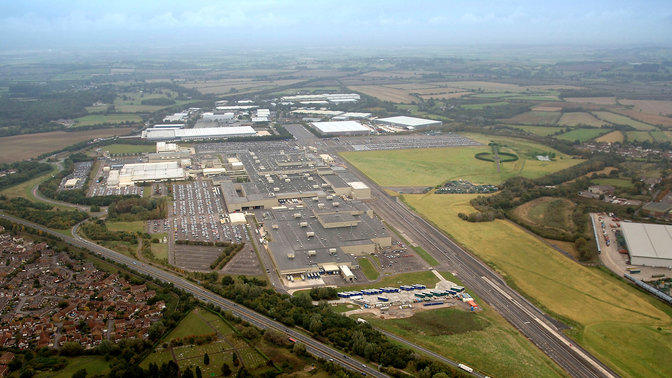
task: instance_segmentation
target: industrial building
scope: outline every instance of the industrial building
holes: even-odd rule
[[[395,116],[397,117],[382,118],[374,120],[374,123],[384,125],[398,127],[408,129],[408,130],[421,129],[432,127],[438,127],[442,126],[442,122],[440,121],[404,116]]]
[[[286,102],[314,103],[330,103],[334,104],[347,103],[352,103],[356,102],[360,100],[360,94],[314,94],[312,95],[305,95],[285,96],[281,97],[281,101]]]
[[[672,268],[672,226],[667,225],[621,222],[621,229],[626,242],[631,264],[655,267],[665,267]]]
[[[237,126],[233,127],[219,127],[209,128],[187,129],[157,129],[153,128],[147,129],[142,132],[142,138],[152,140],[186,140],[209,139],[216,139],[234,137],[248,137],[257,135],[256,131],[251,126]]]
[[[332,121],[330,122],[312,122],[311,125],[318,133],[324,136],[344,136],[365,135],[369,135],[372,130],[356,121]]]
[[[185,171],[181,168],[177,162],[164,162],[160,163],[148,163],[126,164],[119,170],[110,170],[107,182],[107,187],[121,187],[132,186],[137,183],[150,182],[158,182],[170,180],[183,180],[187,177]]]
[[[168,124],[156,124],[152,126],[152,128],[159,129],[181,129],[185,127],[185,124],[181,123],[180,124],[174,123],[170,123]]]

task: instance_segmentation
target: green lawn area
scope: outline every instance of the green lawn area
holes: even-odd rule
[[[597,268],[582,266],[563,256],[540,240],[509,221],[501,220],[483,223],[471,223],[463,221],[456,216],[460,212],[469,213],[475,211],[468,202],[477,195],[404,195],[403,199],[418,211],[464,246],[497,269],[508,281],[550,313],[575,325],[568,333],[584,347],[623,376],[672,376],[672,365],[667,357],[672,353],[672,310],[646,294]]]
[[[370,280],[374,280],[378,278],[380,274],[375,268],[372,263],[368,258],[364,257],[357,259],[359,265],[366,278]]]
[[[592,139],[596,137],[607,133],[611,131],[610,129],[588,129],[578,128],[559,135],[554,138],[570,141],[580,140],[580,142],[584,142]]]
[[[359,306],[357,306],[350,304],[338,304],[330,307],[332,311],[342,313],[357,309],[359,309]]]
[[[164,340],[168,341],[194,335],[205,335],[215,333],[215,330],[206,323],[199,315],[200,312],[204,312],[204,310],[198,308],[191,311],[185,318],[181,320],[177,327],[170,332],[168,336],[166,336]]]
[[[390,276],[384,276],[379,282],[372,284],[366,284],[350,286],[345,286],[337,289],[340,291],[345,291],[360,290],[370,288],[379,288],[388,286],[397,287],[401,285],[424,284],[428,287],[434,287],[439,280],[431,271],[422,271],[420,272],[406,273]]]
[[[460,147],[352,152],[342,152],[341,156],[366,174],[381,186],[434,186],[449,180],[464,179],[476,184],[498,184],[511,177],[519,175],[530,178],[536,178],[578,164],[584,160],[571,158],[546,146],[515,138],[493,137],[476,134],[465,135],[484,144],[484,146],[472,147]],[[475,159],[474,154],[491,151],[487,144],[492,140],[505,146],[504,151],[513,150],[520,158],[516,162],[501,163],[501,172],[497,172],[495,163]],[[531,158],[531,153],[551,151],[556,153],[556,161],[544,162]]]
[[[74,127],[92,126],[95,125],[110,124],[135,123],[142,122],[142,118],[137,115],[133,114],[110,114],[106,115],[100,114],[92,114],[77,118],[76,117]]]
[[[411,246],[416,253],[431,266],[436,266],[440,264],[437,260],[421,247],[415,247]]]
[[[144,145],[122,144],[112,144],[101,148],[105,151],[107,151],[111,154],[132,154],[148,152],[155,152],[157,148],[153,145]]]
[[[359,315],[375,326],[397,334],[406,339],[443,355],[471,366],[491,376],[512,377],[558,377],[566,374],[558,367],[534,345],[528,341],[497,313],[484,303],[481,311],[475,313],[451,308],[417,312],[412,318],[383,320],[369,315]]]
[[[63,209],[70,210],[73,208],[66,206],[54,205],[50,203],[42,201],[38,199],[33,195],[32,190],[34,186],[46,180],[56,173],[56,169],[54,166],[52,170],[32,179],[22,183],[12,186],[1,191],[0,194],[4,195],[9,198],[19,197],[23,197],[32,201],[37,202],[45,203],[49,205],[54,207],[54,209]]]
[[[547,136],[555,133],[563,129],[553,126],[526,126],[512,125],[508,125],[510,126],[536,135],[543,136]]]
[[[87,376],[92,376],[106,373],[109,369],[109,365],[102,356],[79,356],[77,357],[67,358],[68,362],[65,368],[59,371],[39,372],[34,376],[37,378],[70,378],[73,374],[81,369],[86,369],[87,373]]]
[[[145,221],[134,221],[130,222],[112,221],[106,221],[106,225],[109,231],[123,231],[135,233],[136,232],[146,232]]]
[[[603,111],[596,111],[592,113],[598,118],[616,125],[627,125],[632,127],[638,130],[655,130],[657,127],[635,120],[625,116],[609,112]]]
[[[626,189],[630,189],[634,187],[634,185],[630,179],[620,178],[599,178],[597,179],[591,179],[591,182],[600,185],[610,185],[616,187],[624,188]]]

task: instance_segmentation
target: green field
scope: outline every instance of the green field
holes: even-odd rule
[[[509,103],[505,101],[501,101],[497,102],[489,103],[475,104],[461,105],[461,109],[462,108],[470,110],[481,110],[485,108],[491,107],[504,106],[509,105]]]
[[[378,278],[380,274],[375,268],[372,263],[368,258],[364,257],[357,259],[358,264],[359,264],[362,271],[366,277],[366,278],[370,280],[374,280]]]
[[[469,213],[475,211],[468,202],[477,195],[403,195],[404,200],[461,244],[495,267],[511,284],[536,302],[544,309],[575,326],[568,333],[590,352],[624,376],[672,376],[672,366],[667,358],[660,357],[672,353],[672,309],[600,269],[582,266],[563,256],[540,240],[509,221],[501,220],[483,223],[469,223],[457,218],[457,212]]]
[[[657,127],[638,121],[637,121],[625,116],[609,112],[601,111],[597,111],[592,113],[598,118],[616,125],[625,125],[630,126],[638,130],[655,130]]]
[[[505,121],[512,123],[519,124],[542,125],[555,125],[562,114],[559,112],[532,111],[530,111],[515,116]]]
[[[657,130],[653,130],[648,133],[653,137],[656,142],[666,142],[671,141],[669,137],[665,132]]]
[[[514,138],[492,137],[476,134],[466,135],[486,145],[477,147],[462,147],[354,152],[342,152],[341,156],[382,186],[434,186],[449,180],[464,179],[476,184],[498,184],[511,177],[519,175],[530,178],[536,178],[580,163],[582,160],[571,158],[546,146]],[[490,140],[504,146],[503,153],[511,150],[521,158],[514,162],[502,163],[499,173],[494,163],[475,159],[474,155],[481,152],[491,152],[491,148],[487,146]],[[544,162],[528,157],[536,151],[551,151],[556,153],[556,161]]]
[[[496,312],[486,305],[482,305],[482,311],[474,313],[451,308],[417,312],[412,318],[383,320],[372,316],[363,314],[358,315],[375,326],[397,334],[406,339],[448,357],[462,362],[492,376],[511,377],[556,377],[566,375],[551,360],[520,334]]]
[[[602,120],[598,119],[590,113],[582,112],[566,112],[568,113],[563,113],[560,119],[557,123],[564,126],[580,126],[584,125],[586,126],[601,127],[609,124]]]
[[[146,232],[146,226],[145,221],[119,222],[121,221],[107,221],[106,225],[109,231],[124,231],[133,233],[140,232]]]
[[[200,312],[206,311],[198,308],[191,312],[183,319],[179,323],[176,328],[171,331],[169,335],[165,337],[165,340],[169,341],[173,339],[179,339],[187,336],[200,335],[207,335],[215,332],[213,328],[211,327],[199,316]]]
[[[142,118],[137,115],[133,114],[111,114],[107,115],[97,114],[93,114],[81,117],[75,119],[75,123],[74,127],[92,126],[97,125],[110,124],[135,123],[142,122]]]
[[[637,141],[642,142],[646,141],[653,142],[655,141],[654,137],[647,131],[627,131],[625,132],[627,141],[630,142]]]
[[[554,138],[570,141],[580,140],[580,142],[584,142],[592,139],[599,136],[607,133],[612,130],[606,129],[591,129],[577,128],[566,133],[560,134]]]
[[[575,228],[572,215],[575,206],[574,203],[567,199],[562,198],[542,197],[519,206],[512,211],[517,218],[529,224],[552,229],[570,234],[574,232]]]
[[[599,178],[597,179],[591,179],[591,182],[598,185],[610,185],[616,187],[628,189],[634,188],[634,185],[630,179],[622,178]]]
[[[107,151],[111,154],[132,154],[150,152],[155,152],[157,148],[153,145],[143,145],[121,144],[112,144],[101,148],[105,151]]]
[[[423,271],[421,272],[405,273],[392,276],[384,276],[379,282],[372,284],[366,284],[342,287],[337,290],[342,291],[346,291],[359,290],[373,288],[378,288],[388,286],[394,286],[418,284],[424,284],[428,287],[434,287],[439,280],[431,271]]]
[[[168,243],[152,243],[151,246],[151,250],[154,257],[160,260],[164,260],[163,259],[167,260],[168,258],[168,250],[169,248]]]
[[[9,198],[19,197],[23,197],[36,202],[43,202],[39,200],[33,195],[32,190],[36,185],[46,180],[51,176],[56,173],[56,168],[52,166],[52,170],[32,179],[16,185],[12,186],[0,191],[0,194],[4,195]],[[61,206],[55,206],[55,208],[60,208],[69,209],[69,207]],[[45,202],[50,205],[54,206],[55,205]]]
[[[40,378],[70,378],[73,374],[81,369],[85,369],[87,372],[87,376],[102,375],[109,369],[109,364],[103,356],[81,356],[77,357],[67,358],[68,362],[64,369],[55,372],[51,371],[47,372],[39,372],[33,377]]]
[[[522,130],[536,135],[543,136],[547,136],[555,133],[564,129],[558,127],[552,126],[526,126],[512,125],[508,125],[508,126]]]

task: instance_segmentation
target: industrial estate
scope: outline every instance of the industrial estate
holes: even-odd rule
[[[138,369],[127,376],[247,376],[309,375],[450,376],[669,376],[672,327],[672,199],[671,102],[665,80],[650,80],[662,93],[649,100],[646,85],[602,85],[606,73],[644,78],[637,65],[613,55],[610,64],[575,75],[586,67],[549,65],[544,74],[513,60],[506,63],[531,74],[523,78],[503,76],[498,60],[462,67],[450,76],[448,59],[438,70],[408,57],[389,70],[377,68],[384,60],[351,59],[363,68],[320,67],[298,60],[280,69],[223,70],[197,65],[193,70],[109,68],[109,73],[69,84],[86,95],[78,111],[34,124],[56,128],[69,142],[27,154],[30,139],[21,134],[8,137],[0,171],[0,306],[3,315],[0,327],[0,376],[70,376],[75,373],[106,376]],[[30,90],[8,85],[8,101],[27,106]]]

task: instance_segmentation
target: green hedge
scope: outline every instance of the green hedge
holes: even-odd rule
[[[500,160],[500,162],[512,162],[516,161],[520,158],[519,157],[513,153],[499,152]],[[479,160],[485,161],[494,162],[494,155],[490,152],[482,152],[475,155],[475,158]]]

